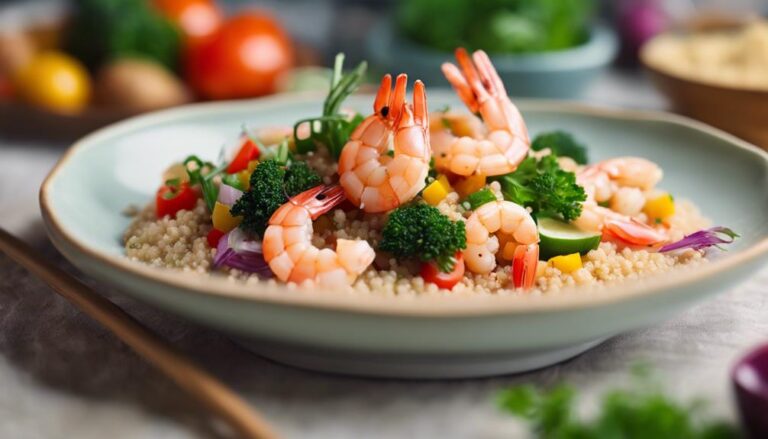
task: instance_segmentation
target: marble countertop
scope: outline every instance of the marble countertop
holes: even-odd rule
[[[531,373],[487,379],[448,381],[370,380],[312,373],[279,365],[246,352],[223,335],[155,309],[99,285],[94,286],[143,323],[150,326],[261,409],[285,437],[334,438],[469,437],[492,438],[514,437],[522,431],[520,424],[496,410],[492,399],[498,390],[515,383],[553,384],[565,379],[586,397],[582,408],[588,412],[602,389],[626,381],[630,367],[640,361],[652,366],[669,393],[681,399],[700,396],[709,399],[711,411],[727,419],[734,416],[728,378],[729,369],[740,352],[768,338],[768,268],[745,283],[658,326],[621,335],[576,358],[559,365]],[[119,341],[4,256],[0,258],[0,438],[103,438],[107,432],[111,439],[157,437],[169,438],[220,437],[220,431],[191,400]],[[56,251],[44,234],[37,203],[37,186],[63,150],[62,146],[0,141],[0,224],[33,245],[40,253],[73,273],[77,273]],[[592,102],[632,107],[659,108],[664,102],[639,78],[611,74],[592,89],[586,99]]]

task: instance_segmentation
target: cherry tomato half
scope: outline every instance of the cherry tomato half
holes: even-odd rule
[[[243,139],[243,144],[235,157],[229,164],[226,171],[227,173],[232,174],[239,172],[248,168],[249,162],[258,158],[260,154],[260,152],[256,145],[248,137],[244,136]]]
[[[457,252],[455,256],[456,261],[453,269],[450,273],[441,272],[434,262],[423,263],[421,269],[421,275],[425,282],[432,283],[443,289],[451,289],[463,278],[465,271],[465,265],[463,259],[463,255],[461,252]]]
[[[195,190],[191,188],[187,182],[183,182],[177,185],[171,184],[166,184],[158,189],[156,197],[156,214],[158,218],[162,218],[168,215],[174,218],[179,210],[191,210],[197,205],[198,194]]]
[[[208,99],[231,99],[265,95],[275,91],[277,78],[294,66],[294,52],[292,44],[287,34],[276,20],[264,13],[245,13],[234,17],[223,24],[217,32],[206,41],[190,49],[186,64],[186,75],[194,90],[201,96]]]
[[[166,17],[177,25],[181,30],[185,38],[188,45],[195,45],[205,40],[214,34],[221,25],[223,19],[223,15],[213,0],[153,0],[155,7]]]

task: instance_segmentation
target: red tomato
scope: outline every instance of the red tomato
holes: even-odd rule
[[[208,234],[207,237],[207,241],[208,243],[211,248],[215,248],[217,247],[220,240],[225,234],[225,232],[223,232],[215,228],[212,228]]]
[[[207,99],[231,99],[264,95],[275,92],[277,77],[294,66],[294,53],[291,41],[278,22],[265,13],[247,13],[231,18],[210,39],[191,49],[187,60],[186,73],[189,82],[198,94]]]
[[[443,289],[451,289],[463,278],[465,271],[465,265],[463,259],[463,255],[461,252],[457,252],[455,256],[456,262],[452,271],[448,273],[440,271],[436,264],[432,262],[422,264],[421,271],[421,275],[425,282],[432,283]]]
[[[260,153],[259,149],[257,147],[250,138],[244,137],[244,141],[240,149],[234,159],[229,164],[226,171],[228,174],[233,174],[241,171],[247,169],[249,162],[258,158]]]
[[[161,12],[165,16],[179,26],[187,40],[188,44],[194,45],[201,42],[214,34],[221,25],[223,18],[222,14],[213,0],[154,0],[154,4]]]
[[[186,181],[178,185],[164,185],[158,189],[156,197],[156,214],[158,218],[162,218],[167,215],[174,217],[179,210],[191,210],[197,205],[198,193],[191,188]]]

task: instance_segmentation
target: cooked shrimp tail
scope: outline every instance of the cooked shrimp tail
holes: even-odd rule
[[[605,221],[603,232],[604,237],[610,240],[615,240],[627,245],[636,246],[644,246],[648,247],[655,246],[659,246],[669,241],[667,234],[651,227],[644,223],[632,218],[612,218]]]
[[[515,248],[512,264],[512,274],[513,284],[516,288],[520,288],[524,290],[530,289],[534,284],[539,258],[539,245],[535,243],[527,245],[520,245]]]

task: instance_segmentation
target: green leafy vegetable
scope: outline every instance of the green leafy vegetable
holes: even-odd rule
[[[579,142],[569,133],[562,131],[552,131],[539,134],[532,142],[531,147],[533,150],[538,151],[548,148],[557,156],[568,157],[572,158],[577,164],[586,164],[588,160],[587,148]]]
[[[455,264],[455,253],[459,250],[466,248],[466,235],[464,221],[453,222],[436,208],[425,204],[418,203],[400,207],[391,212],[382,232],[382,239],[379,245],[380,249],[391,253],[399,258],[416,258],[423,262],[435,261],[439,269],[444,272],[450,272]]]
[[[470,210],[475,210],[482,205],[492,201],[496,201],[496,196],[489,188],[485,188],[471,194],[467,197],[466,201],[469,205]]]
[[[244,230],[262,236],[273,213],[292,196],[318,185],[321,181],[319,176],[303,162],[291,163],[287,169],[276,160],[267,160],[259,163],[250,178],[250,189],[241,196],[231,209],[232,216],[244,216],[240,226]]]
[[[314,150],[318,144],[328,149],[332,157],[338,159],[342,149],[352,132],[363,120],[363,115],[357,114],[350,118],[346,115],[340,113],[341,106],[344,100],[356,90],[364,77],[367,66],[366,62],[362,62],[350,72],[343,74],[344,53],[336,56],[329,94],[324,103],[322,116],[300,120],[294,126],[294,136],[298,153],[304,153]],[[305,138],[299,138],[298,130],[301,125],[308,123],[310,128],[310,136]]]
[[[175,26],[158,12],[145,0],[74,0],[73,14],[69,23],[65,37],[65,49],[81,60],[91,69],[96,69],[104,63],[116,58],[127,57],[143,57],[157,62],[172,70],[177,69],[181,48],[181,35]]]
[[[582,44],[589,38],[589,23],[594,11],[595,2],[591,0],[495,0],[477,1],[455,0],[412,0],[401,2],[397,12],[397,22],[400,33],[417,42],[440,50],[451,51],[460,45],[469,49],[482,49],[495,53],[518,53],[560,50]]]
[[[633,385],[626,389],[613,390],[603,395],[599,413],[591,420],[582,420],[577,417],[574,407],[576,400],[574,390],[566,385],[560,385],[549,391],[541,391],[531,386],[514,387],[501,392],[498,397],[499,407],[506,412],[529,421],[534,432],[542,439],[643,439],[647,438],[662,439],[728,439],[742,437],[734,426],[723,422],[702,420],[702,405],[701,401],[683,405],[666,397],[648,377],[636,373]]]
[[[586,199],[586,195],[582,187],[576,183],[575,174],[561,169],[555,155],[549,155],[537,160],[535,157],[526,158],[514,172],[496,178],[501,184],[504,198],[508,200],[532,209],[534,214],[544,216],[559,217],[568,222],[581,216],[582,204]]]

